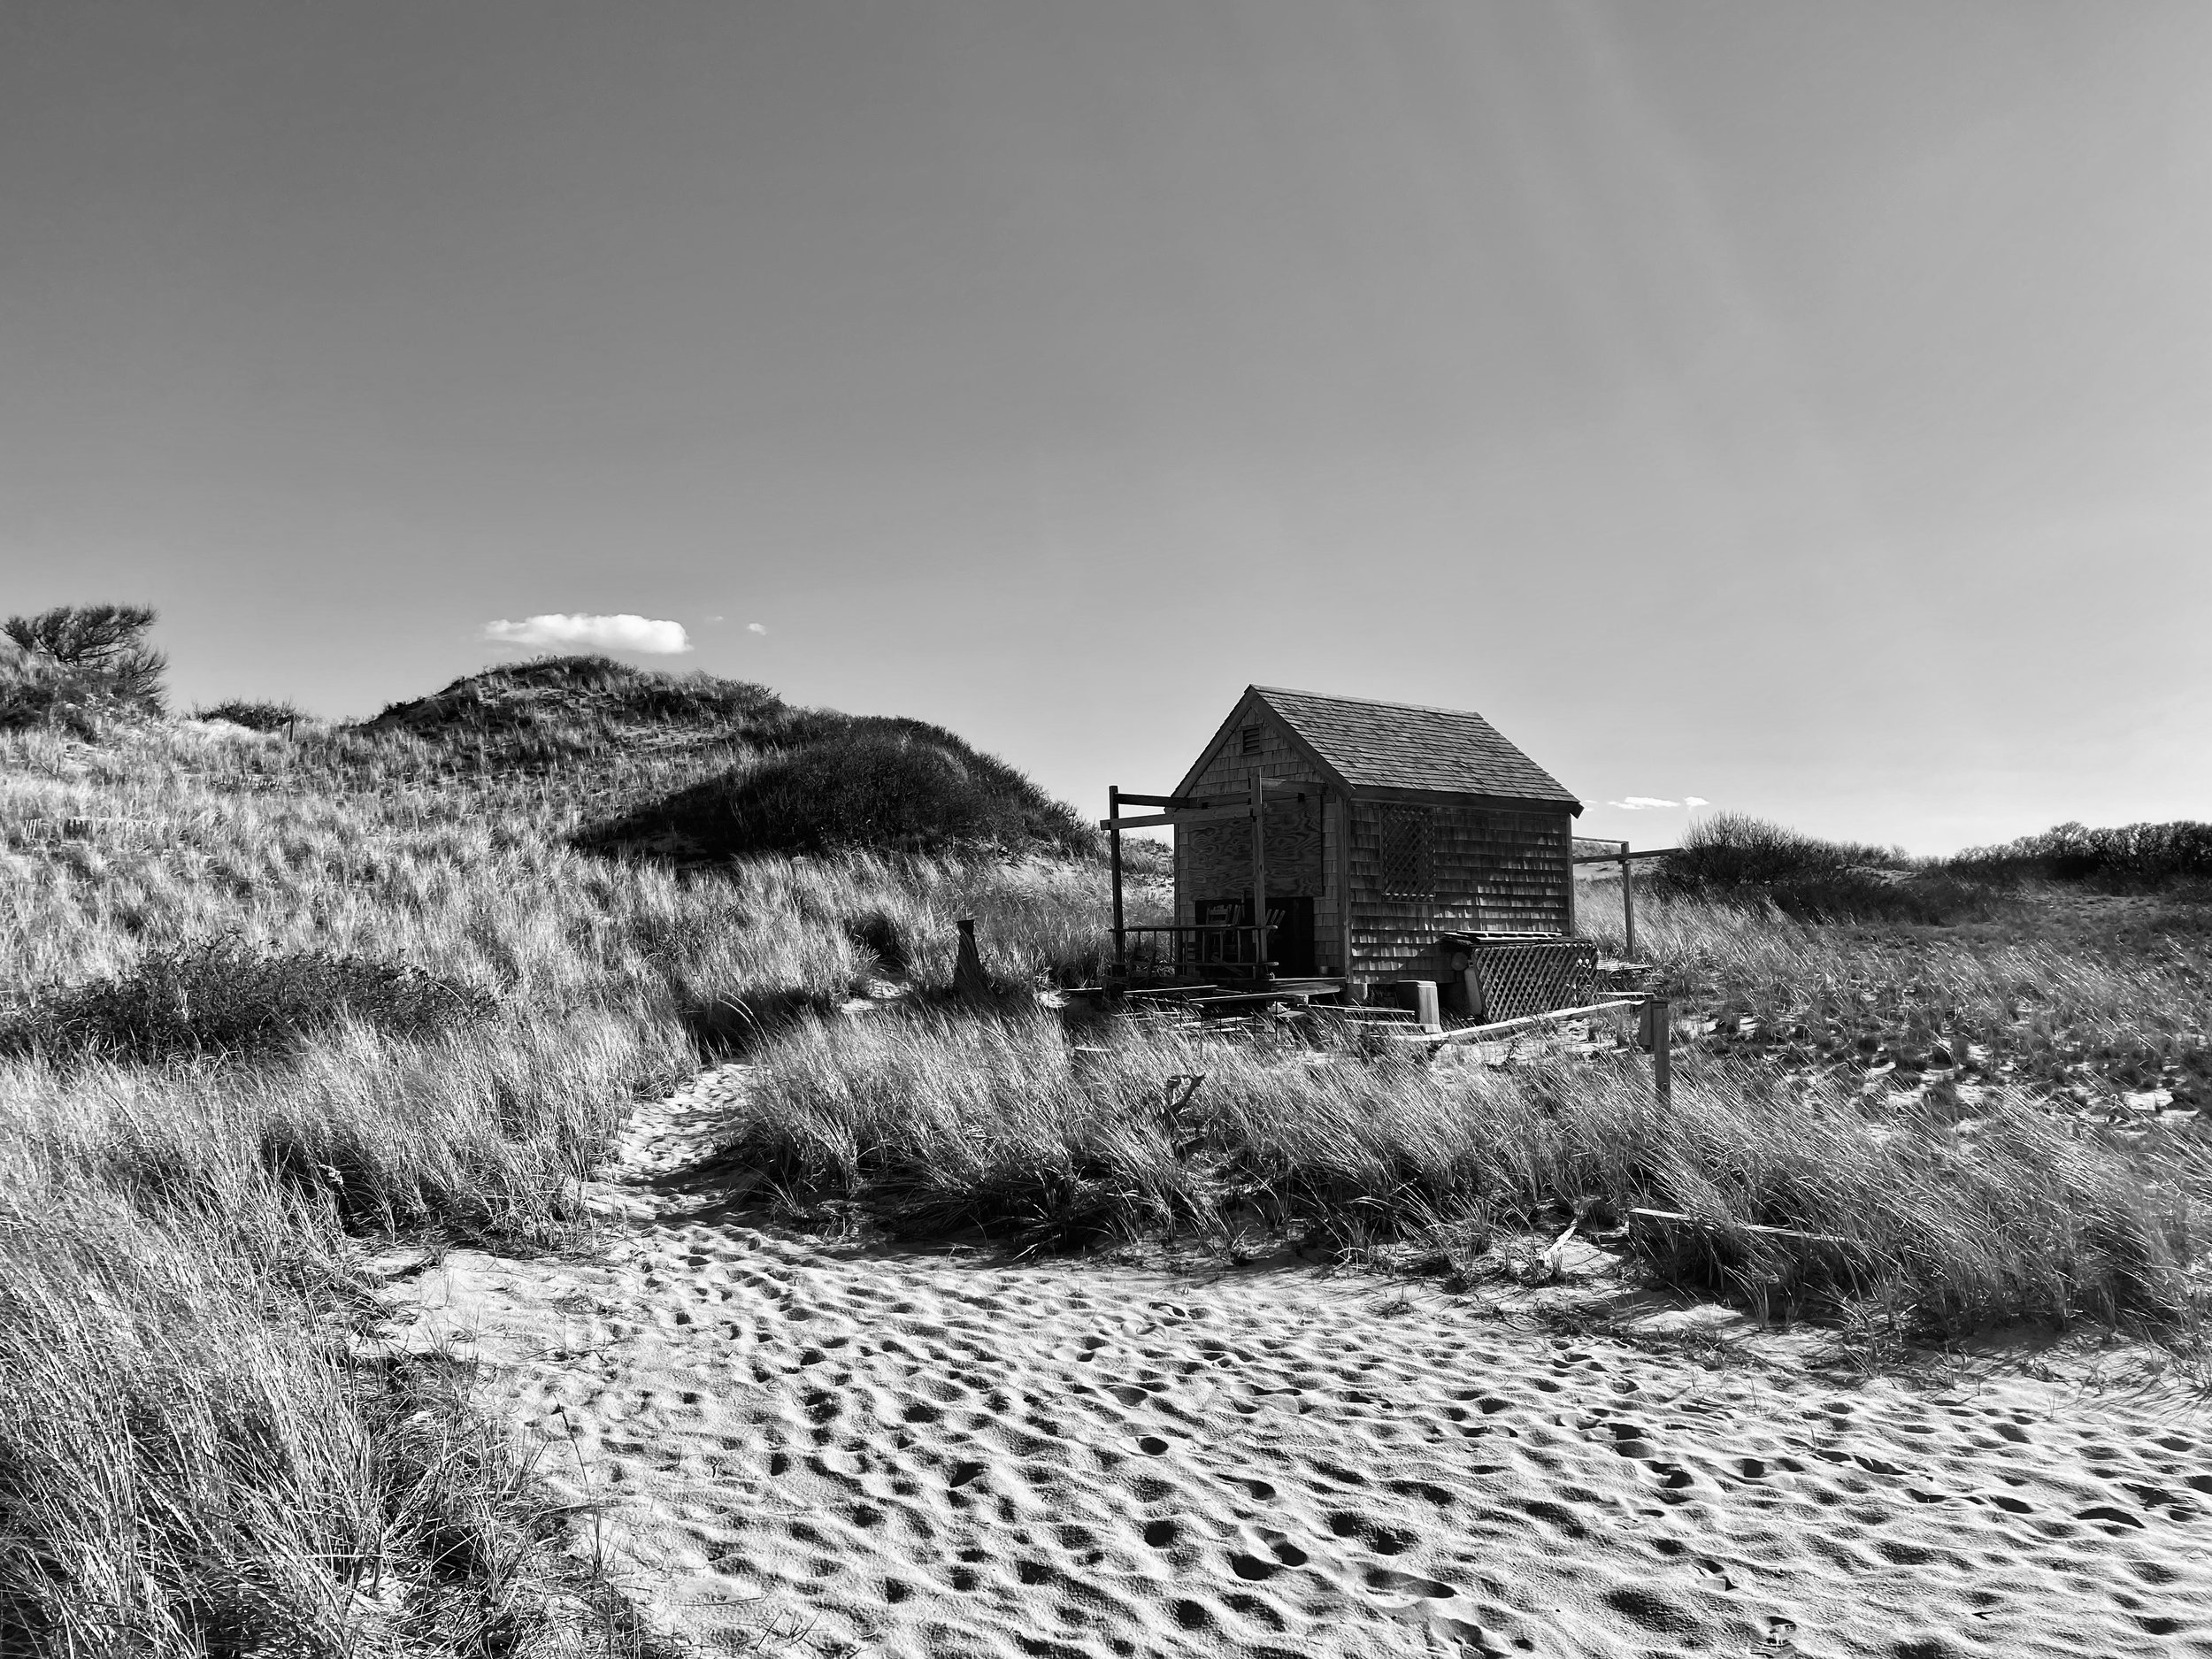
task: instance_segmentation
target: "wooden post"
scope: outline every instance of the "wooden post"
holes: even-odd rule
[[[1442,1030],[1438,985],[1435,981],[1420,980],[1414,982],[1417,1018],[1421,1029],[1425,1032],[1437,1032]]]
[[[1624,958],[1632,962],[1635,958],[1635,944],[1632,896],[1632,868],[1630,857],[1630,842],[1624,839],[1621,843],[1621,865],[1624,902]]]
[[[1574,821],[1571,816],[1564,818],[1565,830],[1566,918],[1565,935],[1571,937],[1576,936],[1578,926],[1578,896],[1576,877]]]
[[[1110,786],[1109,835],[1112,898],[1112,927],[1115,975],[1118,980],[1126,981],[1128,976],[1126,961],[1121,841],[1119,824],[1120,793],[1118,786]]]
[[[992,992],[991,981],[981,963],[972,918],[957,919],[958,947],[954,979],[955,991],[964,999],[988,998]]]
[[[1350,856],[1354,807],[1348,795],[1336,795],[1334,865],[1336,878],[1340,956],[1337,971],[1345,977],[1348,1001],[1361,1001],[1362,993],[1355,974],[1355,948],[1353,921],[1353,894]]]
[[[1255,964],[1256,980],[1263,986],[1271,976],[1267,969],[1268,953],[1267,896],[1265,887],[1265,852],[1264,780],[1256,765],[1251,775],[1252,843]]]
[[[1671,1002],[1663,995],[1655,995],[1647,1004],[1655,1094],[1662,1104],[1671,1102],[1672,1020]]]

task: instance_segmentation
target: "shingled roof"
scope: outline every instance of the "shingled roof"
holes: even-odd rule
[[[1560,803],[1578,813],[1581,803],[1476,712],[1321,695],[1276,687],[1250,687],[1246,695],[1263,704],[1349,788],[1395,788],[1479,795]]]

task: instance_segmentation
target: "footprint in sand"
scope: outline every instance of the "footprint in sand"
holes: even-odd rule
[[[1369,1568],[1363,1573],[1363,1581],[1368,1589],[1381,1594],[1402,1595],[1427,1599],[1440,1599],[1455,1596],[1457,1593],[1453,1586],[1422,1576],[1381,1568]]]
[[[1252,1582],[1264,1582],[1284,1570],[1280,1564],[1271,1561],[1263,1561],[1243,1552],[1234,1552],[1228,1556],[1228,1563],[1232,1571],[1238,1578]]]
[[[1734,1586],[1725,1569],[1717,1563],[1705,1559],[1699,1559],[1692,1563],[1707,1582],[1707,1587],[1724,1592],[1732,1592]]]
[[[1232,1551],[1227,1557],[1232,1571],[1238,1578],[1252,1582],[1264,1582],[1286,1570],[1304,1567],[1311,1560],[1309,1552],[1284,1532],[1270,1528],[1245,1534],[1257,1542],[1255,1549]]]

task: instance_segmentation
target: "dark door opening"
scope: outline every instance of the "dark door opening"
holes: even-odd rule
[[[1317,972],[1315,940],[1315,900],[1310,896],[1271,895],[1268,902],[1269,954],[1280,977],[1312,977]],[[1199,937],[1199,965],[1250,965],[1254,955],[1252,936],[1240,933],[1202,933]],[[1248,897],[1197,900],[1193,920],[1203,926],[1251,926]]]

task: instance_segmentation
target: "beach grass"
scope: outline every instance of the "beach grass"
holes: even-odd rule
[[[726,1152],[800,1194],[854,1199],[895,1233],[981,1230],[1016,1248],[1055,1248],[1167,1229],[1222,1232],[1226,1216],[1250,1211],[1285,1233],[1455,1233],[1465,1241],[1568,1223],[1617,1227],[1634,1208],[1691,1216],[1694,1234],[1636,1233],[1631,1244],[1665,1279],[1816,1312],[1871,1300],[1919,1333],[1939,1336],[2022,1319],[2179,1326],[2198,1317],[2192,1265],[2204,1253],[2212,1163],[2193,1136],[2084,1133],[2025,1088],[1995,1087],[1967,1114],[1939,1100],[1904,1106],[1829,1077],[1790,1073],[1755,1061],[1686,1056],[1669,1102],[1657,1102],[1640,1059],[1559,1062],[1506,1073],[1217,1037],[1136,1020],[1086,1031],[1080,1046],[1048,1016],[992,1019],[929,1011],[842,1021],[808,1017],[764,1047]],[[1762,1225],[1822,1235],[1813,1248],[1779,1247],[1749,1229]],[[1205,1079],[1177,1110],[1171,1079]]]

